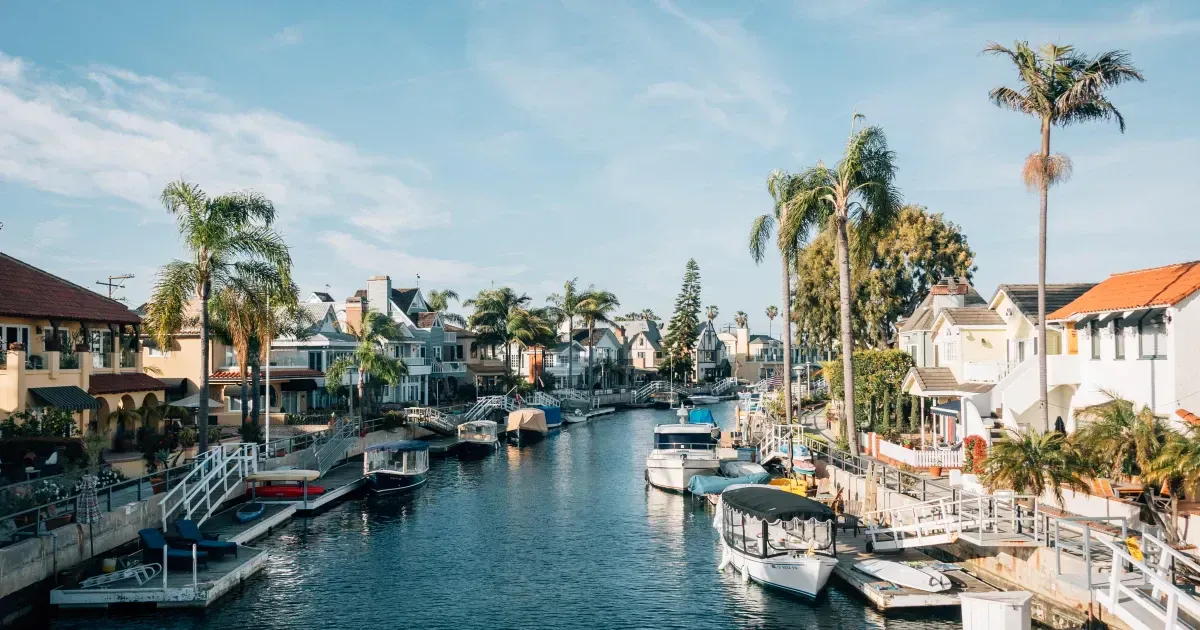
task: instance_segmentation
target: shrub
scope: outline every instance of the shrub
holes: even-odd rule
[[[70,496],[66,488],[55,481],[51,480],[45,480],[36,485],[31,495],[36,506],[55,502],[66,499]]]
[[[127,480],[126,476],[118,470],[111,468],[103,468],[96,476],[96,487],[98,490]],[[72,491],[75,495],[82,491],[82,480],[75,483]]]
[[[0,424],[0,435],[6,438],[19,437],[54,437],[67,438],[71,437],[77,432],[75,420],[69,411],[51,407],[37,412],[23,410],[12,413]]]
[[[969,474],[976,474],[983,471],[987,453],[987,445],[985,440],[981,437],[977,435],[971,435],[966,438],[963,443],[963,451],[964,459],[963,472]]]
[[[219,444],[223,437],[223,433],[221,427],[217,426],[213,426],[208,428],[208,440],[210,445]]]
[[[243,423],[239,428],[238,432],[243,442],[248,443],[259,443],[263,442],[262,433],[260,426],[256,423],[248,421]]]
[[[186,427],[178,432],[178,441],[181,448],[190,448],[196,444],[197,438],[197,434],[195,429]]]

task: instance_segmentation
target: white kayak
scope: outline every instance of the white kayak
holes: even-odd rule
[[[952,584],[948,578],[940,572],[931,568],[919,568],[892,561],[873,559],[855,563],[854,568],[863,573],[900,586],[928,592],[942,592],[951,588]]]

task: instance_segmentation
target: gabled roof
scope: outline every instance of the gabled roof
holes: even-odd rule
[[[633,345],[633,340],[639,335],[646,338],[650,346],[657,351],[662,349],[661,338],[657,335],[651,336],[648,332],[643,330],[636,333],[629,337],[630,348],[637,347]]]
[[[899,329],[900,332],[911,332],[932,329],[935,315],[933,307],[934,292],[931,290],[914,310],[912,314],[904,320]],[[987,303],[975,289],[968,284],[964,298],[964,303],[966,308],[981,307],[986,308]]]
[[[660,327],[656,321],[652,320],[632,320],[619,323],[624,329],[628,338],[631,338],[640,332],[646,334],[647,338],[656,341],[661,341],[661,335]]]
[[[420,328],[432,328],[440,323],[439,313],[435,311],[418,313],[415,318],[416,320],[416,325]]]
[[[910,369],[904,380],[914,379],[922,392],[956,392],[981,393],[989,391],[993,388],[995,384],[977,383],[959,383],[949,367],[935,367],[921,368],[915,367]]]
[[[311,297],[314,297],[321,302],[334,302],[334,300],[330,294],[326,292],[313,292]]]
[[[782,341],[773,337],[769,335],[758,334],[754,334],[749,336],[748,342],[767,342],[782,343]]]
[[[414,299],[419,292],[419,288],[392,288],[390,299],[401,311],[407,314],[412,305]],[[367,289],[360,289],[355,292],[354,297],[363,298],[367,298]],[[382,308],[374,307],[378,310],[382,310]]]
[[[1047,320],[1061,320],[1075,315],[1144,308],[1173,306],[1200,290],[1200,260],[1161,267],[1114,274],[1066,305],[1047,315]]]
[[[1000,294],[1006,294],[1020,311],[1033,322],[1037,322],[1038,309],[1037,304],[1038,284],[1000,284],[990,303],[994,307]],[[1068,283],[1064,284],[1046,284],[1046,313],[1052,313],[1073,301],[1095,286],[1095,283]]]
[[[0,315],[8,316],[122,324],[137,324],[142,320],[136,313],[123,304],[0,252]]]
[[[949,323],[959,326],[1005,326],[1005,320],[996,312],[986,308],[959,307],[943,309],[939,315],[939,319],[944,317]]]

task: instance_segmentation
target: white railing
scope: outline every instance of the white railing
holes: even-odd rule
[[[1150,534],[1144,534],[1142,538],[1143,560],[1135,559],[1125,543],[1100,540],[1112,552],[1113,560],[1107,586],[1097,594],[1097,601],[1131,627],[1140,630],[1170,629],[1192,627],[1190,623],[1181,623],[1180,611],[1193,621],[1200,619],[1200,603],[1195,596],[1180,589],[1172,579],[1174,563],[1178,562],[1194,573],[1200,573],[1200,566],[1190,558],[1178,552]],[[1153,557],[1158,557],[1157,566],[1149,566],[1146,561]]]
[[[407,366],[424,366],[429,365],[428,358],[416,356],[406,356],[401,358],[402,362]]]
[[[653,393],[668,391],[681,394],[686,395],[691,393],[690,389],[680,384],[668,381],[653,381],[643,386],[634,392],[632,399],[634,403],[639,403],[648,400]]]
[[[161,501],[163,531],[167,531],[167,525],[172,518],[190,519],[201,525],[220,504],[224,502],[246,476],[257,471],[258,455],[258,445],[249,443],[216,445],[196,461],[193,469],[178,485],[165,495]],[[202,514],[197,520],[196,513]]]
[[[971,383],[999,383],[1009,373],[1017,367],[1018,363],[1000,362],[965,362],[963,368],[963,381]]]
[[[464,414],[464,421],[470,421],[483,419],[495,409],[502,409],[506,411],[512,411],[521,407],[513,398],[506,395],[495,395],[493,396],[488,396],[478,399],[475,405]]]
[[[437,409],[429,407],[413,407],[406,410],[407,417],[419,425],[430,429],[447,436],[456,434],[459,422]],[[464,415],[461,420],[465,422],[469,419]]]
[[[343,457],[350,441],[356,437],[357,429],[357,421],[349,417],[340,417],[335,420],[333,424],[320,441],[309,448],[309,460],[312,466],[323,475],[331,469],[333,465]]]
[[[963,454],[961,449],[951,450],[923,450],[909,449],[884,440],[879,440],[876,454],[890,459],[900,463],[919,468],[934,467],[961,468],[963,464]]]
[[[738,379],[735,377],[728,377],[723,379],[714,385],[711,390],[711,394],[716,395],[720,395],[738,386]]]
[[[1037,528],[1041,518],[1036,506],[1036,497],[1024,495],[979,495],[963,492],[956,498],[940,498],[918,503],[865,512],[862,516],[867,526],[866,537],[874,550],[890,550],[946,544],[954,541],[960,536],[979,546],[1010,546],[1017,540],[1038,544]]]
[[[561,402],[558,398],[541,391],[534,391],[531,395],[529,400],[535,405],[548,406],[556,406],[561,407]]]

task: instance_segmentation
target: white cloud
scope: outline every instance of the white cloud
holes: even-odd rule
[[[343,232],[331,231],[321,234],[319,240],[341,258],[357,268],[375,273],[388,273],[394,277],[419,275],[425,281],[436,284],[449,284],[472,283],[476,285],[513,276],[526,270],[526,266],[518,265],[498,267],[483,267],[467,262],[455,260],[428,258],[412,255],[401,249],[392,247],[384,248]]]
[[[166,182],[182,177],[198,183],[211,193],[250,188],[260,191],[275,202],[284,221],[333,216],[385,233],[447,224],[448,216],[435,196],[400,179],[393,172],[402,166],[414,167],[415,161],[397,164],[367,154],[312,127],[267,110],[239,110],[210,91],[197,79],[167,80],[103,66],[88,68],[85,82],[50,81],[33,77],[25,61],[0,55],[0,110],[0,179],[79,199],[114,197],[156,213],[162,212],[156,196]]]
[[[271,38],[271,45],[278,48],[293,46],[302,42],[306,31],[302,25],[289,25],[274,34]]]

